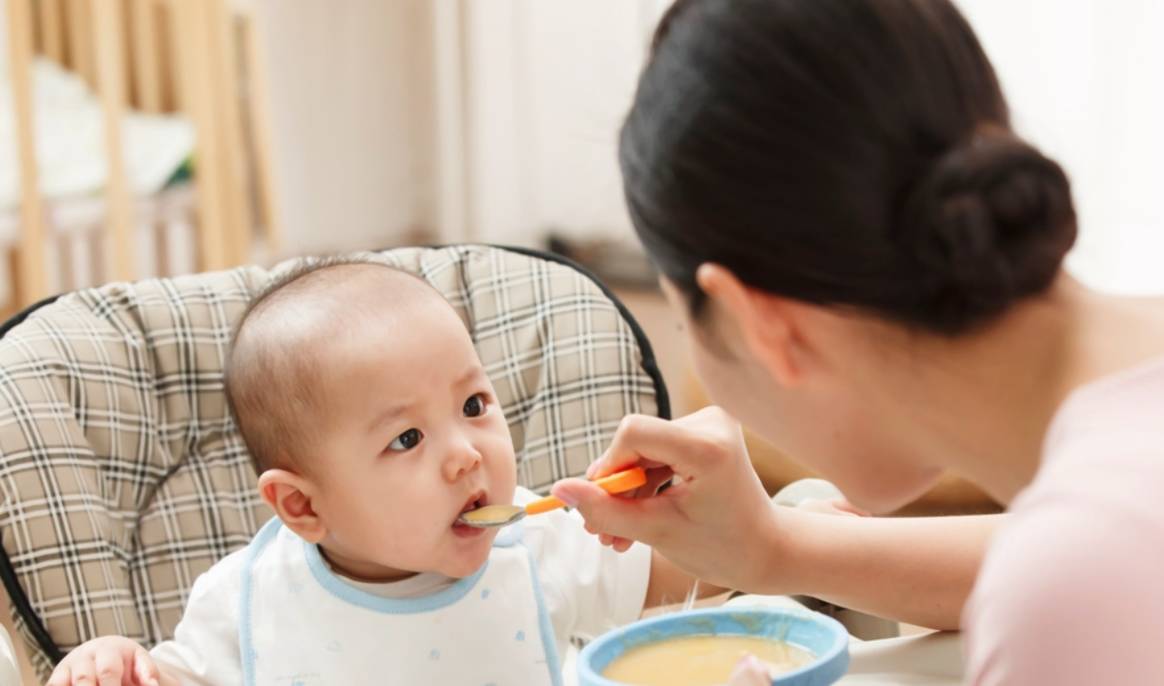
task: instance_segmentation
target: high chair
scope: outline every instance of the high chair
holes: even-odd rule
[[[171,637],[194,579],[226,554],[243,547],[271,514],[258,498],[250,461],[225,404],[222,364],[234,322],[272,272],[255,266],[230,270],[112,285],[72,292],[25,310],[0,329],[0,536],[0,577],[11,605],[14,642],[29,656],[36,678],[43,682],[60,656],[83,641],[105,634],[124,635],[149,645]],[[466,324],[503,407],[517,452],[519,483],[540,492],[562,477],[581,474],[604,451],[622,417],[631,412],[669,417],[669,400],[650,346],[633,318],[611,293],[579,269],[545,255],[495,247],[457,246],[431,249],[405,248],[378,253],[379,259],[422,276],[447,298]]]

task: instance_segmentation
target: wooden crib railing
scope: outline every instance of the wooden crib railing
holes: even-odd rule
[[[46,276],[47,249],[61,252],[61,211],[54,214],[39,189],[35,144],[36,113],[33,108],[31,66],[34,55],[43,55],[84,78],[101,102],[108,179],[99,203],[101,231],[93,242],[96,281],[138,278],[142,230],[155,232],[156,274],[170,273],[163,247],[174,225],[175,206],[191,199],[186,223],[193,228],[197,270],[218,269],[254,260],[256,239],[261,238],[265,254],[278,253],[278,220],[272,193],[267,102],[257,34],[251,14],[231,8],[226,0],[8,0],[8,37],[17,141],[0,141],[0,145],[16,145],[19,157],[21,185],[18,241],[10,253],[16,306],[37,300],[54,290]],[[150,113],[181,113],[193,123],[195,136],[193,192],[165,198],[131,198],[123,161],[121,120],[128,108]],[[63,272],[74,258],[60,253],[55,261]]]

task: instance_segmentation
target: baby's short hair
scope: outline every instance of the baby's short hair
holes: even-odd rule
[[[298,458],[311,438],[312,421],[305,421],[306,416],[321,414],[325,408],[320,404],[318,366],[312,363],[315,347],[328,340],[328,331],[296,336],[282,325],[300,308],[325,301],[326,319],[332,326],[359,325],[358,319],[373,311],[369,303],[386,301],[386,292],[368,293],[365,299],[351,288],[353,277],[363,270],[375,270],[417,285],[443,300],[439,293],[420,277],[387,264],[367,252],[307,260],[275,278],[249,303],[233,331],[225,365],[225,391],[229,410],[249,452],[257,475],[271,468],[304,467]],[[393,289],[392,293],[409,298],[407,290]]]

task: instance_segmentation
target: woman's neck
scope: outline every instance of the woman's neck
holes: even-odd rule
[[[1164,354],[1164,308],[1154,301],[1098,295],[1064,274],[1048,293],[1016,307],[988,329],[967,337],[926,341],[921,352],[926,363],[912,389],[928,397],[910,395],[927,437],[928,450],[942,450],[940,459],[958,473],[978,483],[1000,502],[1008,503],[1031,482],[1040,467],[1044,437],[1057,410],[1072,391],[1095,380]]]

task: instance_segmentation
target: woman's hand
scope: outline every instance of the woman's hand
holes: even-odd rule
[[[710,407],[674,421],[638,415],[625,417],[606,453],[589,468],[588,477],[600,477],[636,464],[646,468],[651,481],[632,498],[612,496],[584,479],[566,479],[554,486],[553,494],[582,512],[588,530],[601,535],[604,542],[624,551],[634,539],[649,544],[688,573],[722,587],[746,590],[756,588],[773,573],[768,561],[778,555],[779,539],[773,506],[751,464],[739,424],[719,407]],[[673,475],[673,486],[655,495],[655,486]]]
[[[735,667],[726,686],[771,686],[772,678],[768,670],[760,660],[752,655],[747,655]]]
[[[109,636],[91,640],[74,649],[58,664],[45,686],[70,686],[74,684],[81,686],[176,686],[176,681],[163,675],[145,648],[128,638],[117,636]]]
[[[651,481],[630,498],[610,495],[585,479],[564,480],[553,487],[553,494],[580,510],[589,530],[617,549],[625,549],[633,539],[647,543],[687,573],[721,587],[771,595],[802,593],[877,615],[939,629],[955,629],[999,516],[888,518],[837,515],[865,514],[844,503],[821,504],[797,509],[772,505],[751,465],[738,423],[714,406],[674,421],[631,415],[620,426],[607,453],[593,464],[588,476],[600,476],[637,464],[647,468]],[[650,487],[675,474],[678,483],[656,495]]]

